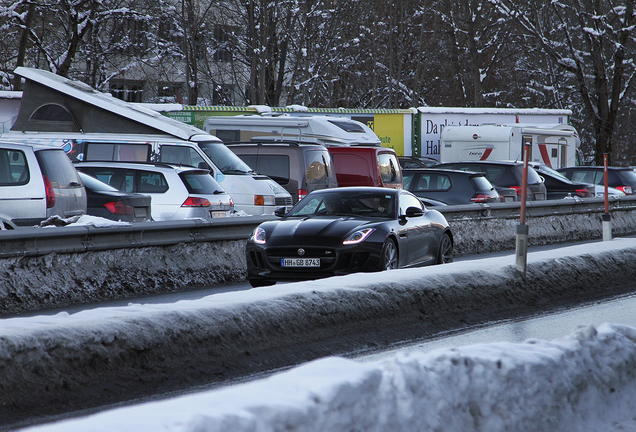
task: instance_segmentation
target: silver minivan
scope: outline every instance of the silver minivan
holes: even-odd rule
[[[87,198],[85,189],[73,165],[63,150],[51,147],[0,142],[0,229],[14,229],[20,227],[37,225],[48,218],[56,215],[63,218],[86,214],[87,206]]]

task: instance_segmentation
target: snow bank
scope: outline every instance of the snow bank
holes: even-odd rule
[[[368,274],[357,274],[302,283],[283,284],[272,287],[213,295],[199,300],[88,310],[79,313],[0,320],[0,420],[9,423],[31,416],[62,412],[70,406],[80,409],[209,382],[222,381],[248,373],[290,366],[327,355],[389,345],[405,338],[416,338],[468,325],[514,317],[525,312],[539,312],[569,301],[614,294],[631,286],[636,278],[636,239],[617,239],[610,242],[598,242],[528,254],[528,273],[524,276],[515,271],[515,256],[459,262],[445,265]]]
[[[340,358],[325,358],[260,381],[164,401],[122,408],[79,419],[27,429],[40,432],[107,431],[154,432],[158,431],[185,432],[262,432],[290,430],[307,432],[392,431],[482,431],[486,432],[511,431],[608,431],[608,425],[627,422],[633,425],[636,418],[636,329],[603,323],[598,329],[588,327],[560,340],[551,342],[531,340],[521,344],[503,343],[477,345],[418,354],[400,355],[381,362],[363,364]]]

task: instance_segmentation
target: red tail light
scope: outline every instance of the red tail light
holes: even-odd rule
[[[298,192],[298,199],[299,201],[303,199],[308,193],[309,192],[305,189],[299,189]]]
[[[43,178],[46,192],[46,196],[47,208],[52,208],[55,206],[56,200],[55,193],[53,189],[52,185],[50,181],[46,175],[43,175]]]
[[[120,215],[130,215],[134,214],[134,209],[132,206],[126,205],[122,202],[118,201],[119,202],[111,202],[104,204],[105,207],[110,213]]]
[[[486,194],[483,194],[477,193],[469,200],[472,202],[478,203],[489,202],[493,199],[492,197]]]
[[[188,197],[184,202],[181,207],[207,207],[211,205],[211,204],[208,200],[204,198],[192,197]]]
[[[587,189],[579,189],[575,191],[576,194],[581,197],[591,197],[593,196],[591,192]]]
[[[626,194],[627,195],[631,195],[633,194],[631,186],[617,186],[616,189],[620,190]]]

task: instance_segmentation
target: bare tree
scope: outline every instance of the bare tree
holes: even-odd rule
[[[596,164],[603,164],[603,154],[613,155],[613,136],[619,111],[629,88],[633,84],[636,71],[633,57],[634,40],[634,0],[573,0],[530,2],[523,2],[516,0],[492,0],[502,13],[515,20],[526,33],[534,38],[544,54],[549,57],[559,70],[562,79],[578,90],[578,101],[583,105],[583,113],[593,128],[595,143],[594,157]]]

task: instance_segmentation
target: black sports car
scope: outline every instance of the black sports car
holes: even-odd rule
[[[279,281],[307,280],[358,272],[367,272],[451,262],[453,251],[453,236],[446,220],[440,212],[425,207],[418,198],[408,191],[385,188],[363,187],[347,187],[326,189],[310,193],[286,214],[280,208],[276,213],[281,219],[261,223],[248,239],[246,248],[248,277],[252,287],[271,285]]]

